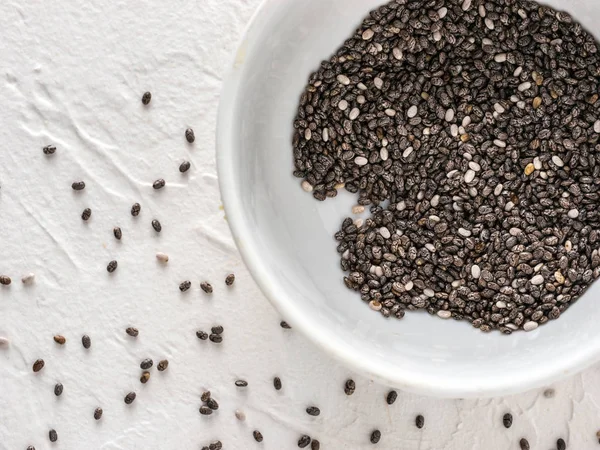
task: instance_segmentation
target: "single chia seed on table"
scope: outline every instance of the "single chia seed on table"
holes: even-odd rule
[[[191,281],[187,280],[181,283],[180,282],[179,288],[181,292],[184,292],[190,289],[191,287]]]
[[[261,432],[257,430],[255,430],[254,432],[253,430],[253,435],[254,439],[258,442],[262,442],[263,440],[263,436]]]
[[[344,389],[345,394],[349,396],[354,394],[355,390],[355,384],[354,380],[350,379],[348,379],[345,384]]]
[[[227,275],[225,279],[225,282],[227,286],[231,286],[234,284],[235,280],[235,276],[232,272],[232,274]]]
[[[140,377],[140,382],[143,384],[147,383],[150,378],[150,374],[148,371],[144,371]]]
[[[193,129],[189,128],[185,130],[185,136],[188,143],[193,143],[195,140],[195,135]]]
[[[117,269],[118,265],[117,261],[115,260],[112,261],[111,260],[107,266],[107,271],[110,273],[112,273]]]
[[[134,203],[131,208],[131,215],[135,217],[136,216],[138,216],[141,210],[141,207],[139,203]]]
[[[381,437],[381,432],[378,430],[374,430],[371,435],[370,437],[370,441],[372,444],[376,444],[380,441]]]
[[[62,383],[56,383],[56,384],[54,388],[54,392],[55,396],[60,396],[63,392],[63,387]]]
[[[358,206],[369,207],[371,215],[359,225],[347,217],[335,235],[346,287],[359,293],[362,300],[385,317],[403,318],[406,311],[423,310],[441,319],[465,320],[481,331],[534,331],[540,325],[556,319],[600,276],[600,211],[600,104],[597,93],[600,87],[600,56],[594,38],[567,14],[527,0],[487,0],[481,9],[468,0],[459,8],[447,0],[395,0],[371,12],[355,33],[311,76],[300,100],[293,139],[294,175],[302,179],[301,188],[321,201],[336,196],[341,187],[358,196]]]
[[[211,284],[207,282],[202,282],[200,285],[201,288],[205,293],[210,294],[213,292],[213,288]]]
[[[201,401],[203,402],[207,402],[211,397],[211,393],[210,391],[206,391],[202,393],[201,397]]]
[[[33,371],[34,372],[38,372],[42,370],[45,365],[45,363],[43,359],[39,359],[35,361],[32,367]]]
[[[387,404],[390,405],[394,404],[398,396],[397,392],[393,390],[387,394],[386,399]]]
[[[142,101],[143,105],[147,105],[150,103],[152,96],[150,92],[145,92],[142,97]]]
[[[306,435],[303,435],[298,441],[298,447],[300,448],[304,448],[308,446],[310,444],[311,440],[310,436]]]
[[[117,240],[121,240],[122,238],[122,231],[120,227],[114,227],[113,232],[114,236]]]
[[[417,415],[415,421],[417,428],[422,429],[424,426],[425,420],[423,416],[421,415]]]
[[[160,222],[158,220],[154,219],[151,223],[154,230],[159,233],[162,231],[162,226]]]
[[[308,415],[315,416],[319,416],[320,414],[320,409],[317,407],[311,406],[306,408],[306,412]]]
[[[185,161],[180,164],[179,169],[180,172],[183,173],[187,172],[190,168],[191,167],[191,163],[189,161]]]
[[[85,189],[85,182],[82,181],[72,182],[72,189],[78,191]]]
[[[66,339],[64,336],[60,335],[55,335],[53,338],[55,342],[59,344],[59,345],[63,345],[66,343]]]
[[[277,390],[281,390],[282,388],[282,383],[280,378],[278,377],[274,377],[273,382],[274,388]]]
[[[128,327],[126,330],[126,332],[129,336],[136,337],[139,335],[139,331],[137,328],[133,327]]]
[[[157,370],[162,372],[163,371],[167,370],[169,363],[169,361],[165,359],[160,361],[157,366]]]
[[[12,281],[10,277],[5,275],[1,275],[3,276],[0,276],[0,284],[6,286],[10,285]]]
[[[50,430],[49,431],[49,438],[50,442],[55,442],[58,440],[58,436],[56,430],[52,429]]]
[[[311,445],[311,450],[320,450],[320,443],[319,441],[315,439],[316,440],[312,440]]]
[[[94,412],[94,419],[96,420],[100,420],[102,416],[103,412],[103,409],[99,407],[97,407]]]
[[[527,439],[523,438],[519,441],[520,449],[523,450],[530,450],[530,445]]]
[[[149,369],[153,366],[153,360],[149,358],[145,359],[140,363],[140,368],[144,370]]]
[[[513,417],[510,413],[506,413],[503,417],[503,423],[504,427],[508,429],[509,428],[512,426],[513,421]]]
[[[125,396],[124,400],[125,404],[129,404],[133,403],[136,398],[136,393],[134,392],[130,392]]]
[[[91,216],[92,212],[90,208],[85,208],[83,211],[81,216],[82,220],[87,221]]]
[[[89,349],[91,346],[91,338],[87,335],[83,335],[82,338],[82,344],[85,349]]]
[[[246,387],[248,386],[248,382],[244,380],[236,380],[235,383],[236,386],[239,387]]]
[[[47,155],[51,155],[55,153],[56,151],[56,146],[52,145],[48,145],[44,147],[43,148],[43,153]]]
[[[201,340],[207,340],[209,336],[208,333],[205,332],[201,330],[198,330],[196,333],[197,338]]]
[[[156,190],[162,189],[164,187],[166,183],[164,179],[157,179],[153,184],[153,188]]]

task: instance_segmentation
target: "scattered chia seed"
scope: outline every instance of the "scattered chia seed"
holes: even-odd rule
[[[253,435],[254,439],[258,442],[262,442],[263,440],[263,436],[260,431],[256,430],[254,432],[253,430]]]
[[[185,161],[180,164],[179,169],[180,172],[183,173],[187,172],[190,168],[191,167],[191,163],[189,161]]]
[[[225,331],[224,330],[223,326],[218,325],[211,328],[211,332],[214,334],[221,334]]]
[[[48,145],[44,147],[43,148],[43,153],[46,155],[51,155],[55,153],[56,151],[56,146],[52,145]]]
[[[205,293],[210,294],[213,292],[213,288],[211,284],[207,282],[202,282],[200,285],[201,288]]]
[[[141,210],[141,205],[138,203],[134,203],[131,208],[131,215],[135,217],[138,216]]]
[[[374,430],[371,435],[370,437],[370,441],[372,444],[376,444],[380,441],[381,437],[381,432],[378,430]]]
[[[23,284],[30,284],[34,282],[35,278],[35,274],[33,273],[29,273],[25,275],[24,275],[21,280]]]
[[[201,340],[207,340],[209,336],[208,333],[204,332],[205,331],[198,330],[196,333],[197,338]]]
[[[155,219],[153,220],[152,221],[152,225],[153,229],[157,232],[161,232],[162,228],[162,227],[159,221]]]
[[[555,390],[550,388],[551,389],[546,389],[543,393],[544,397],[549,398],[553,398],[555,395]]]
[[[181,292],[184,292],[190,289],[191,287],[191,281],[187,280],[178,285]]]
[[[142,101],[143,105],[147,105],[150,103],[152,96],[150,92],[145,92],[142,97]]]
[[[211,397],[211,393],[210,391],[206,391],[202,393],[201,397],[201,401],[206,403]]]
[[[169,361],[165,359],[160,361],[157,366],[157,370],[163,372],[161,371],[165,371],[168,367],[169,363]]]
[[[85,208],[83,211],[81,216],[82,220],[87,221],[91,216],[92,212],[90,208]]]
[[[350,379],[348,379],[345,384],[344,389],[345,394],[349,396],[354,394],[355,390],[355,384],[354,380]]]
[[[1,276],[0,277],[0,284],[6,286],[10,285],[12,281],[10,277],[3,275]]]
[[[246,387],[248,386],[248,382],[244,380],[236,380],[235,383],[236,386],[239,387]]]
[[[101,407],[97,407],[94,412],[94,419],[96,420],[100,420],[102,416],[103,412],[103,410]]]
[[[49,438],[50,442],[55,442],[58,440],[58,436],[56,430],[52,429],[50,430],[49,431]]]
[[[84,189],[85,189],[85,183],[82,181],[72,182],[72,189],[76,191],[80,191]]]
[[[319,441],[315,439],[316,440],[312,440],[311,445],[311,450],[320,450],[320,443]]]
[[[239,420],[241,421],[245,421],[246,420],[246,416],[244,412],[240,410],[236,410],[235,413],[235,417]]]
[[[282,389],[282,383],[280,378],[279,377],[275,377],[273,380],[273,384],[275,389],[279,391],[280,390]]]
[[[118,264],[116,260],[113,260],[112,262],[111,260],[107,266],[107,270],[109,273],[113,273],[117,268]]]
[[[599,122],[600,53],[594,38],[567,14],[528,0],[487,0],[474,8],[472,0],[456,3],[416,0],[392,1],[371,12],[351,37],[311,75],[299,101],[292,144],[295,176],[302,179],[301,188],[320,201],[335,197],[342,186],[357,197],[356,205],[369,208],[372,215],[356,226],[353,216],[345,219],[335,236],[346,287],[357,292],[366,305],[386,317],[402,318],[407,311],[424,310],[436,318],[467,321],[482,332],[532,331],[547,322],[555,320],[600,276],[600,254],[598,249],[600,185]]]
[[[300,448],[304,448],[308,446],[311,442],[311,440],[310,436],[306,435],[303,435],[298,441],[298,447]]]
[[[209,338],[211,342],[216,343],[222,343],[223,339],[223,338],[221,335],[217,334],[210,334]]]
[[[27,450],[36,450],[34,446],[29,446],[28,445]]]
[[[209,450],[221,450],[223,447],[221,441],[215,441],[210,444],[209,445]]]
[[[60,396],[63,392],[63,386],[60,382],[55,384],[54,391],[55,396]]]
[[[126,332],[129,336],[136,337],[139,335],[139,332],[137,328],[132,327],[128,327],[126,330]]]
[[[125,396],[124,400],[125,404],[129,404],[133,403],[136,398],[136,393],[134,392],[130,392]]]
[[[140,367],[143,370],[149,369],[153,366],[153,362],[152,359],[148,358],[146,359],[145,359],[141,362]]]
[[[169,257],[165,253],[159,252],[156,255],[156,257],[159,262],[166,263],[169,261]]]
[[[200,414],[203,415],[211,415],[213,412],[213,410],[206,406],[201,406],[199,409]]]
[[[519,442],[521,450],[530,450],[530,445],[527,439],[523,438],[519,441]]]
[[[566,447],[566,443],[563,438],[559,438],[557,441],[557,450],[566,450],[567,446]]]
[[[388,405],[390,405],[394,404],[396,400],[398,395],[396,391],[392,390],[387,395],[386,400]]]
[[[189,128],[185,130],[185,136],[188,143],[193,143],[195,140],[195,135],[193,129]]]
[[[281,328],[287,329],[291,329],[291,326],[285,321],[281,321],[280,324]]]
[[[150,373],[148,371],[144,371],[141,376],[140,378],[140,382],[143,384],[147,383],[150,377]]]
[[[207,406],[212,410],[214,411],[219,409],[219,406],[216,400],[214,400],[211,396],[206,402],[206,406]]]
[[[313,416],[319,416],[320,414],[320,409],[316,407],[312,406],[308,407],[306,409],[307,414]]]
[[[503,421],[504,427],[508,429],[509,428],[511,427],[513,422],[513,418],[512,414],[509,413],[505,413],[503,417]]]
[[[63,345],[66,343],[66,339],[64,336],[60,335],[55,335],[53,338],[55,342],[59,344],[59,345]]]
[[[235,279],[235,275],[233,273],[226,276],[225,282],[227,286],[232,286],[234,283]]]
[[[415,421],[417,428],[421,429],[424,427],[424,423],[425,421],[423,416],[421,415],[417,415]]]
[[[156,190],[162,189],[165,185],[166,184],[164,179],[157,179],[153,184],[153,188]]]
[[[122,231],[120,227],[114,227],[113,230],[114,237],[118,240],[121,240],[122,238]]]

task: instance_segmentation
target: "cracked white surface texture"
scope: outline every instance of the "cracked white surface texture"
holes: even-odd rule
[[[322,449],[368,449],[370,432],[377,427],[383,432],[378,449],[433,450],[517,449],[520,437],[528,437],[532,449],[553,449],[557,438],[564,437],[570,449],[600,449],[595,434],[599,428],[600,374],[597,367],[555,386],[556,396],[547,399],[538,391],[508,398],[488,400],[438,400],[401,393],[393,406],[385,404],[386,388],[352,374],[320,352],[296,332],[279,328],[280,318],[258,290],[240,261],[220,208],[214,156],[216,111],[222,78],[232,60],[235,45],[259,0],[125,1],[18,2],[11,0],[0,3],[0,99],[0,188],[0,273],[12,276],[13,285],[0,288],[0,335],[11,341],[0,349],[0,448],[14,450],[34,445],[36,449],[198,449],[218,438],[226,449],[292,449],[303,432],[320,440]],[[141,359],[170,359],[168,371],[159,374],[154,367],[148,384],[139,384]],[[221,346],[197,340],[194,331],[216,324],[225,326],[225,340]],[[209,388],[221,406],[211,417],[199,416],[200,394]],[[351,376],[357,381],[356,394],[347,398],[342,385]],[[199,290],[201,280],[209,280],[216,289],[210,298]],[[503,429],[502,415],[510,410],[515,420],[511,430]],[[31,365],[39,357],[47,362],[41,373],[32,374]],[[183,134],[187,127],[195,128],[196,142],[189,146]],[[123,396],[132,389],[139,395],[131,406],[124,405]],[[193,280],[193,289],[181,295],[178,288],[180,281]],[[316,419],[303,412],[312,403],[323,411]],[[230,272],[237,273],[234,288],[226,288],[223,279]],[[116,273],[108,275],[105,265],[114,258],[120,262]],[[164,178],[168,185],[159,192],[150,187],[156,178]],[[135,201],[142,205],[142,213],[134,219],[128,210]],[[415,414],[425,415],[425,428],[419,431],[414,425]],[[156,235],[149,223],[155,218],[162,222],[163,232]],[[20,277],[33,271],[36,280],[30,285],[21,284]],[[128,325],[140,328],[137,340],[124,334]],[[139,99],[146,89],[154,94],[147,108]],[[43,156],[42,146],[56,144],[56,155]],[[182,176],[177,167],[187,158],[193,166]],[[68,338],[65,346],[55,345],[52,336],[59,333]],[[69,185],[83,179],[88,187],[75,193]],[[83,350],[81,335],[91,335],[92,349]],[[124,238],[117,242],[112,235],[113,226],[121,226]],[[254,429],[260,429],[265,441],[258,445],[251,436]],[[59,380],[64,386],[62,397],[54,397],[53,386]],[[86,206],[94,211],[86,224],[79,217]],[[275,392],[271,379],[281,376],[284,388]],[[48,429],[57,429],[58,443],[49,444]],[[249,387],[241,390],[232,383],[239,378],[247,379]],[[169,254],[167,265],[155,260],[157,251]],[[92,415],[98,405],[105,411],[98,423]],[[234,418],[236,408],[247,414],[245,423]]]

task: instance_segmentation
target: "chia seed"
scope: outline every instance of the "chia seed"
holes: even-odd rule
[[[0,284],[6,286],[10,285],[12,281],[10,277],[3,275],[1,276],[0,277]]]
[[[86,208],[82,213],[81,218],[85,221],[89,220],[89,219],[91,216],[92,212],[90,208]]]
[[[120,227],[114,227],[113,232],[114,236],[117,240],[121,240],[122,236],[122,231]]]
[[[600,234],[600,213],[596,210],[600,195],[600,157],[595,150],[600,137],[600,117],[598,100],[600,53],[593,37],[568,15],[527,0],[488,0],[475,8],[473,0],[461,0],[461,7],[439,0],[392,1],[371,12],[350,38],[310,76],[299,102],[292,143],[295,176],[301,179],[301,188],[319,201],[334,197],[342,186],[357,197],[356,205],[369,208],[371,215],[356,225],[354,217],[346,217],[335,236],[346,287],[356,292],[370,309],[388,317],[403,318],[407,311],[424,310],[435,318],[466,321],[482,332],[532,331],[557,318],[600,276],[600,256],[590,237]],[[434,2],[437,11],[443,9],[444,21],[430,17]]]
[[[155,190],[159,190],[162,189],[165,185],[166,183],[164,179],[158,179],[153,183],[153,187]]]
[[[193,129],[189,128],[185,130],[185,136],[188,143],[193,143],[195,140],[195,135]]]
[[[309,415],[314,416],[319,416],[320,414],[320,409],[316,407],[312,406],[311,406],[306,409],[306,413]]]
[[[139,332],[137,328],[132,327],[128,327],[126,330],[126,332],[129,336],[136,337],[139,335]]]
[[[76,191],[80,191],[84,189],[85,189],[85,183],[82,181],[72,182],[72,189]]]
[[[94,419],[96,420],[100,420],[102,416],[103,412],[103,409],[99,407],[97,407],[94,412]]]
[[[225,282],[227,286],[232,286],[234,283],[235,279],[235,275],[233,273],[226,276]]]
[[[206,332],[200,330],[196,332],[196,336],[201,340],[207,340],[209,336]]]
[[[211,284],[207,282],[202,282],[200,285],[201,288],[205,293],[210,294],[213,292],[213,288]]]
[[[141,210],[141,207],[139,203],[136,203],[132,205],[131,210],[131,215],[135,217],[138,216]]]
[[[89,349],[91,346],[91,338],[87,335],[83,335],[82,338],[82,344],[85,349]]]
[[[140,365],[140,368],[144,370],[149,369],[153,366],[153,362],[152,359],[148,358],[142,361]]]
[[[303,435],[298,441],[298,447],[301,448],[305,448],[311,443],[311,439],[310,436],[306,435]]]
[[[161,232],[162,228],[162,227],[159,221],[155,219],[153,220],[152,221],[152,226],[155,231],[159,233]]]
[[[180,164],[179,169],[180,172],[183,173],[187,172],[190,168],[191,167],[191,163],[189,161],[185,161]]]
[[[50,442],[55,442],[58,440],[58,436],[56,430],[52,429],[50,430],[49,431],[49,438]]]
[[[150,103],[151,99],[152,96],[150,92],[145,92],[142,97],[142,101],[143,105],[147,105]]]
[[[424,423],[425,421],[423,416],[421,415],[417,415],[415,421],[416,427],[420,429],[421,429],[424,427]]]
[[[55,153],[56,151],[56,146],[52,145],[48,145],[44,147],[43,148],[43,153],[47,155],[51,155]]]
[[[117,269],[118,265],[117,261],[115,260],[112,261],[111,260],[107,266],[107,271],[110,273],[112,273]]]
[[[345,394],[349,396],[354,394],[355,390],[355,384],[354,380],[350,379],[348,379],[345,384],[344,389]]]
[[[55,396],[60,396],[63,392],[63,385],[60,383],[56,383],[56,384],[54,388],[54,392]]]
[[[168,367],[169,363],[169,361],[165,359],[160,361],[157,366],[157,370],[163,372],[161,371],[165,371]]]
[[[262,442],[263,440],[263,436],[261,432],[257,430],[255,430],[254,432],[253,430],[253,435],[254,439],[258,442]]]
[[[291,326],[285,321],[281,321],[280,324],[281,328],[287,329],[291,329]]]
[[[134,392],[130,392],[125,396],[124,400],[125,404],[131,404],[135,401],[136,397],[136,393]]]
[[[279,377],[275,377],[273,380],[273,384],[275,389],[277,390],[281,390],[282,388],[282,383],[280,378]]]

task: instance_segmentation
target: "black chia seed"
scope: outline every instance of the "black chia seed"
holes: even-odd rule
[[[211,328],[211,332],[215,334],[221,334],[225,331],[224,330],[223,326],[219,325]]]
[[[424,426],[425,420],[423,416],[421,415],[417,415],[415,421],[417,428],[422,429]]]
[[[49,431],[49,438],[50,442],[55,442],[58,440],[58,436],[56,430],[52,429],[50,430]]]
[[[85,208],[81,216],[82,220],[87,221],[91,216],[92,212],[90,208]]]
[[[201,397],[201,401],[203,402],[207,402],[211,397],[211,393],[210,391],[206,391],[202,393]]]
[[[239,387],[246,387],[248,386],[248,382],[244,380],[236,380],[235,383],[236,386]]]
[[[56,146],[52,145],[48,145],[44,147],[43,148],[43,153],[47,155],[51,155],[55,153],[56,151]]]
[[[115,260],[112,261],[111,260],[107,266],[107,271],[110,273],[112,273],[117,269],[118,265],[117,261]]]
[[[212,410],[214,411],[219,409],[219,406],[217,402],[214,398],[210,397],[206,402],[206,406],[207,406]]]
[[[113,232],[114,236],[117,240],[121,240],[122,238],[122,231],[120,227],[114,227]]]
[[[142,97],[142,101],[143,105],[147,105],[150,103],[152,96],[150,92],[145,92]]]
[[[5,275],[1,275],[3,276],[0,276],[0,284],[6,286],[10,285],[12,281],[10,277]]]
[[[155,231],[160,233],[162,229],[162,227],[159,221],[155,219],[153,220],[152,221],[152,226]]]
[[[567,446],[566,447],[566,443],[563,438],[559,438],[557,441],[557,450],[566,450]]]
[[[394,404],[398,396],[397,392],[393,390],[387,394],[386,401],[388,405],[390,405]]]
[[[213,412],[214,411],[207,406],[201,406],[199,409],[200,414],[203,415],[211,415]]]
[[[94,412],[94,419],[96,420],[100,420],[102,416],[103,412],[103,410],[101,407],[97,407]]]
[[[205,332],[201,330],[198,330],[196,333],[197,338],[201,340],[207,340],[209,336],[208,333]]]
[[[139,331],[137,328],[133,327],[128,327],[126,330],[126,332],[129,336],[136,337],[139,335]]]
[[[293,139],[294,175],[302,179],[301,187],[322,202],[344,188],[358,197],[357,205],[370,207],[371,217],[356,223],[348,217],[335,235],[346,287],[359,293],[362,300],[385,317],[403,318],[407,311],[422,309],[440,318],[467,321],[483,332],[497,330],[508,335],[517,330],[529,331],[558,318],[600,275],[600,211],[600,153],[596,150],[600,137],[600,104],[597,93],[600,88],[600,55],[595,39],[567,14],[529,0],[486,0],[483,9],[467,0],[459,7],[449,1],[393,1],[371,12],[352,37],[311,75],[300,100]]]
[[[370,441],[372,444],[376,444],[380,441],[381,437],[381,432],[378,430],[374,430],[371,435],[370,437]]]
[[[311,406],[306,408],[306,412],[308,415],[315,416],[319,416],[320,414],[320,410],[319,408],[314,406]]]
[[[55,396],[60,396],[63,392],[63,386],[60,382],[55,384],[54,391]]]
[[[193,129],[189,128],[185,130],[185,136],[188,143],[193,143],[195,140],[195,135]]]
[[[200,285],[201,288],[205,293],[210,294],[213,292],[213,288],[211,284],[207,282],[202,282]]]
[[[287,329],[291,329],[291,326],[285,321],[281,321],[280,324],[281,328]]]
[[[89,349],[91,346],[91,338],[87,335],[83,335],[82,338],[82,344],[85,349]]]
[[[223,339],[222,335],[218,334],[210,334],[209,339],[211,342],[216,343],[222,343]]]
[[[354,380],[350,379],[348,379],[345,384],[344,389],[345,394],[349,396],[355,393],[355,384]]]
[[[131,215],[135,217],[138,216],[141,210],[141,205],[138,203],[134,203],[131,208]]]
[[[134,392],[130,392],[125,396],[124,400],[125,404],[129,404],[133,403],[136,398],[136,393]]]
[[[181,292],[184,292],[190,289],[191,287],[191,281],[187,280],[181,283],[180,282],[179,288]]]
[[[180,172],[183,173],[187,172],[190,168],[191,167],[191,163],[189,161],[185,161],[180,164],[179,169]]]
[[[165,359],[160,361],[157,366],[157,370],[163,372],[161,371],[165,371],[168,367],[169,363],[169,361]]]
[[[298,441],[298,447],[300,448],[304,448],[308,446],[311,442],[311,440],[310,436],[306,435],[303,435]]]
[[[235,280],[235,276],[232,272],[232,274],[227,275],[225,279],[225,282],[227,286],[231,286],[234,284]]]
[[[153,184],[153,188],[156,190],[162,189],[164,187],[166,183],[164,179],[157,179]]]
[[[223,447],[221,441],[216,440],[218,441],[215,441],[210,444],[209,445],[208,449],[211,450],[221,450]]]
[[[277,390],[281,390],[282,388],[282,383],[280,378],[279,377],[275,377],[273,380],[273,384],[275,389]]]
[[[151,368],[153,365],[153,360],[149,358],[145,359],[141,362],[140,367],[142,370],[146,370]]]
[[[72,189],[78,191],[85,189],[85,183],[82,181],[72,182]]]
[[[508,429],[509,428],[511,427],[513,422],[513,418],[512,414],[509,413],[505,413],[503,417],[503,421],[504,427]]]
[[[520,449],[523,450],[530,450],[530,445],[527,439],[523,438],[519,441]]]
[[[311,450],[320,450],[320,443],[319,441],[315,439],[316,440],[312,440],[311,445]]]
[[[254,430],[253,432],[253,436],[256,441],[258,442],[262,442],[263,440],[263,436],[261,432],[257,430]]]

